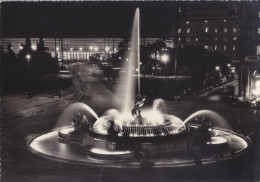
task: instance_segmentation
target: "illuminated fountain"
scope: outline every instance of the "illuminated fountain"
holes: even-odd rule
[[[153,109],[148,110],[148,109],[141,112],[141,108],[146,100],[146,97],[140,95],[140,41],[139,8],[137,8],[134,18],[132,29],[131,41],[130,48],[127,54],[127,58],[128,56],[130,60],[125,62],[124,67],[127,71],[120,75],[122,83],[126,83],[125,87],[120,86],[118,90],[116,95],[120,98],[125,98],[120,103],[121,111],[111,110],[106,113],[100,118],[96,121],[92,129],[91,130],[95,133],[103,135],[109,135],[108,129],[110,125],[109,121],[113,121],[115,125],[118,129],[118,136],[133,137],[142,137],[142,138],[159,136],[174,135],[180,134],[185,132],[186,128],[182,121],[178,118],[172,115],[168,115],[161,112],[157,109],[158,105],[161,102],[157,99],[154,103]],[[135,100],[136,90],[135,88],[136,80],[133,75],[137,72],[137,96]]]
[[[149,165],[156,167],[171,167],[190,166],[199,164],[205,164],[214,163],[220,160],[228,160],[239,156],[245,153],[250,149],[251,143],[250,139],[227,129],[222,129],[228,127],[226,120],[218,114],[212,111],[204,110],[196,112],[183,121],[179,118],[166,112],[166,103],[161,99],[157,99],[150,108],[143,108],[146,97],[141,95],[140,84],[140,55],[139,8],[136,9],[134,20],[131,41],[131,46],[127,55],[130,60],[125,62],[125,70],[128,70],[120,76],[122,82],[127,85],[118,87],[114,100],[118,102],[120,110],[109,109],[100,117],[88,106],[83,103],[76,103],[65,109],[60,119],[62,124],[57,126],[58,129],[42,135],[38,135],[30,139],[28,142],[29,149],[36,154],[56,160],[77,163],[83,163],[87,165],[97,165],[111,167],[142,167],[144,161],[149,160]],[[136,78],[134,76],[137,72],[137,90],[136,87]],[[72,120],[73,126],[70,125]]]

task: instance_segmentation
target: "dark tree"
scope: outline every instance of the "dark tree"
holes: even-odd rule
[[[128,38],[124,38],[122,42],[119,42],[118,49],[118,51],[115,55],[114,60],[118,62],[119,60],[122,64],[122,60],[124,60],[127,53],[129,44],[129,40]]]
[[[11,44],[8,44],[7,47],[7,51],[4,56],[3,65],[3,78],[4,86],[3,84],[4,91],[5,91],[9,92],[15,90],[13,89],[17,89],[16,84],[16,78],[18,77],[17,73],[17,69],[18,65],[17,58],[12,48]]]

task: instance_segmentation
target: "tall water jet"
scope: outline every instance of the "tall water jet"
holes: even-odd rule
[[[141,89],[140,82],[140,13],[139,8],[136,9],[136,13],[135,17],[137,18],[137,61],[138,67],[137,65],[138,73],[138,94],[140,94],[140,87]]]
[[[121,80],[120,86],[118,87],[117,94],[115,95],[119,95],[119,98],[123,98],[123,103],[121,100],[120,103],[121,112],[125,114],[125,113],[129,113],[134,104],[135,98],[135,92],[136,92],[135,88],[136,80],[134,76],[137,71],[138,77],[138,93],[140,93],[140,32],[139,27],[140,29],[139,16],[139,8],[136,9],[132,27],[130,47],[129,46],[128,50],[123,68],[127,72],[122,72],[120,76]],[[122,84],[127,84],[123,87]]]

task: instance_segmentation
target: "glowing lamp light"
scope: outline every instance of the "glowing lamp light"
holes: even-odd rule
[[[252,94],[256,95],[260,95],[260,80],[257,80],[255,83],[255,88],[256,89],[252,90]]]
[[[105,49],[107,53],[109,51],[109,47],[107,47]]]
[[[97,51],[98,51],[98,47],[95,47],[94,50]]]
[[[166,55],[162,55],[162,61],[166,63],[168,61],[169,57]]]
[[[31,46],[32,50],[36,50],[37,49],[36,45],[33,45]]]
[[[59,51],[59,47],[58,48],[57,46],[56,51]]]
[[[81,51],[84,49],[81,47],[78,49]]]
[[[217,71],[221,70],[220,69],[220,66],[216,66],[215,69]]]
[[[73,51],[73,48],[70,48],[70,51]]]
[[[27,54],[26,57],[27,60],[30,60],[31,57],[30,54]]]
[[[88,48],[92,51],[93,50],[93,46],[91,46]]]
[[[23,46],[19,46],[19,49],[22,50],[23,48]]]
[[[231,67],[231,64],[227,64],[228,67]]]

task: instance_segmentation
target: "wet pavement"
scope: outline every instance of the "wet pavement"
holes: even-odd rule
[[[2,97],[1,106],[2,115],[1,122],[1,163],[2,181],[64,181],[133,181],[160,181],[187,180],[208,180],[212,179],[225,180],[260,180],[259,138],[260,114],[251,108],[234,107],[224,99],[228,96],[232,86],[224,89],[218,90],[200,99],[176,101],[166,101],[168,113],[173,114],[183,120],[196,111],[203,109],[213,110],[223,116],[227,121],[231,129],[250,135],[253,141],[253,148],[249,154],[237,160],[230,162],[206,166],[198,166],[194,168],[173,169],[169,168],[165,169],[153,169],[146,167],[139,170],[119,169],[115,170],[97,167],[91,167],[50,160],[46,158],[37,156],[29,151],[26,147],[27,139],[33,135],[47,132],[54,129],[61,114],[65,108],[74,102],[83,102],[89,105],[97,112],[99,116],[107,109],[112,107],[116,107],[113,101],[114,93],[95,77],[94,78],[87,66],[83,64],[78,66],[79,75],[88,88],[88,97],[70,97],[57,100],[47,95],[35,96],[30,100],[24,95],[10,95]],[[211,97],[218,98],[212,101]]]

